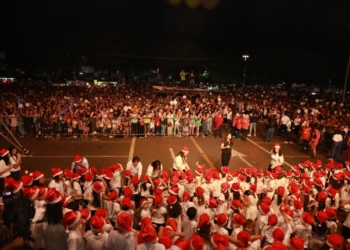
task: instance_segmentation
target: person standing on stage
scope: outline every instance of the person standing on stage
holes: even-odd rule
[[[221,152],[222,150],[221,158],[222,166],[229,166],[229,162],[232,157],[233,157],[233,152],[232,154],[233,148],[232,136],[229,132],[221,143]]]
[[[88,170],[89,170],[89,164],[86,158],[79,155],[76,155],[73,160],[72,164],[71,169],[73,172],[78,172],[79,169],[84,167],[85,168]]]
[[[195,83],[195,75],[193,70],[191,70],[190,77],[190,88],[193,89],[194,89]]]

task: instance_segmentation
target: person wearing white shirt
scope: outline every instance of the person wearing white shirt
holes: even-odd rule
[[[74,172],[78,172],[79,169],[83,167],[87,169],[88,171],[89,169],[89,164],[87,159],[86,158],[79,155],[76,155],[73,160],[71,167],[71,170]]]
[[[185,215],[184,219],[181,224],[182,230],[185,234],[184,240],[186,240],[190,238],[193,234],[194,230],[197,226],[196,218],[197,214],[197,209],[194,207],[189,207],[186,212],[186,217]]]
[[[270,171],[276,167],[277,166],[282,166],[284,162],[284,158],[282,152],[280,148],[280,145],[276,143],[271,151],[271,157],[270,164],[268,170]]]
[[[138,156],[134,156],[131,161],[128,162],[126,166],[126,170],[130,170],[131,172],[131,176],[138,176],[140,180],[142,173],[142,163],[140,162],[140,158]]]
[[[9,149],[9,160],[10,164],[14,167],[10,170],[11,174],[11,177],[14,179],[19,181],[20,179],[20,174],[21,166],[20,166],[22,162],[21,155],[22,154],[18,153],[16,148],[12,146],[10,146]]]
[[[148,166],[146,174],[149,178],[150,183],[152,184],[152,188],[154,189],[154,186],[153,179],[159,177],[159,174],[163,171],[163,167],[160,161],[159,160],[155,160]]]

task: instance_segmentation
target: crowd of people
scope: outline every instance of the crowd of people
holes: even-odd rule
[[[258,169],[251,166],[237,170],[230,170],[228,166],[222,166],[220,170],[207,168],[202,164],[190,167],[187,162],[189,148],[185,145],[174,159],[172,172],[165,171],[160,160],[156,160],[149,164],[145,172],[139,156],[135,156],[124,166],[119,163],[112,164],[98,172],[95,167],[90,167],[87,158],[76,154],[69,169],[52,168],[52,179],[46,187],[45,176],[41,171],[26,172],[21,176],[11,170],[21,167],[21,156],[14,150],[10,151],[4,148],[0,150],[0,182],[1,193],[8,191],[15,197],[25,197],[33,202],[35,210],[29,230],[34,241],[26,243],[33,249],[74,249],[81,250],[88,249],[99,250],[118,249],[133,250],[138,249],[225,250],[244,249],[251,250],[266,249],[310,250],[323,249],[350,249],[350,189],[348,185],[350,178],[350,162],[340,163],[332,160],[326,163],[319,160],[313,162],[308,160],[288,169],[283,169],[283,157],[280,144],[275,144],[271,154],[271,161],[268,170]],[[9,249],[24,243],[16,239],[3,249]],[[0,202],[1,208],[6,210],[6,200]],[[11,160],[13,154],[18,157]]]

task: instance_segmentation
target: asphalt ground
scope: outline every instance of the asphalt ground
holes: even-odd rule
[[[143,165],[143,173],[145,173],[147,167],[153,160],[157,159],[161,161],[165,170],[172,170],[173,159],[179,152],[183,146],[188,146],[190,151],[188,157],[189,166],[194,170],[196,167],[196,161],[200,164],[204,164],[208,167],[221,169],[221,153],[220,144],[223,139],[218,137],[210,136],[204,137],[192,137],[187,138],[179,137],[162,137],[130,138],[118,139],[101,136],[86,141],[65,137],[48,139],[32,137],[28,138],[17,138],[21,145],[31,151],[30,156],[23,157],[21,168],[22,174],[26,168],[30,172],[38,170],[43,172],[47,180],[52,179],[51,168],[55,167],[66,168],[70,168],[74,155],[78,154],[87,158],[89,162],[90,167],[94,166],[100,169],[114,163],[120,163],[125,167],[126,163],[134,156],[139,156]],[[328,162],[326,155],[327,152],[323,149],[318,149],[318,154],[316,158],[310,158],[311,152],[307,154],[301,151],[301,146],[296,143],[290,144],[283,143],[283,138],[274,135],[272,142],[265,142],[265,129],[263,124],[258,124],[257,129],[257,136],[247,137],[247,141],[234,139],[234,146],[235,154],[231,160],[229,166],[231,170],[238,169],[242,167],[253,166],[257,168],[267,169],[270,161],[270,151],[275,143],[280,143],[285,159],[284,169],[289,169],[291,165],[297,164],[306,160],[316,161],[318,158],[324,163]],[[7,147],[11,144],[0,135],[0,147]],[[15,141],[9,136],[7,137],[12,141]],[[223,138],[226,134],[225,129],[223,134]]]

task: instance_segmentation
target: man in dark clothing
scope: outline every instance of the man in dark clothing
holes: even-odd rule
[[[275,113],[274,115],[270,116],[268,119],[268,125],[266,137],[266,141],[271,141],[276,127],[277,125],[277,121]]]
[[[250,114],[250,123],[249,132],[248,136],[251,136],[252,132],[253,129],[254,135],[255,137],[256,135],[256,125],[258,121],[258,117],[255,111],[254,112]]]

